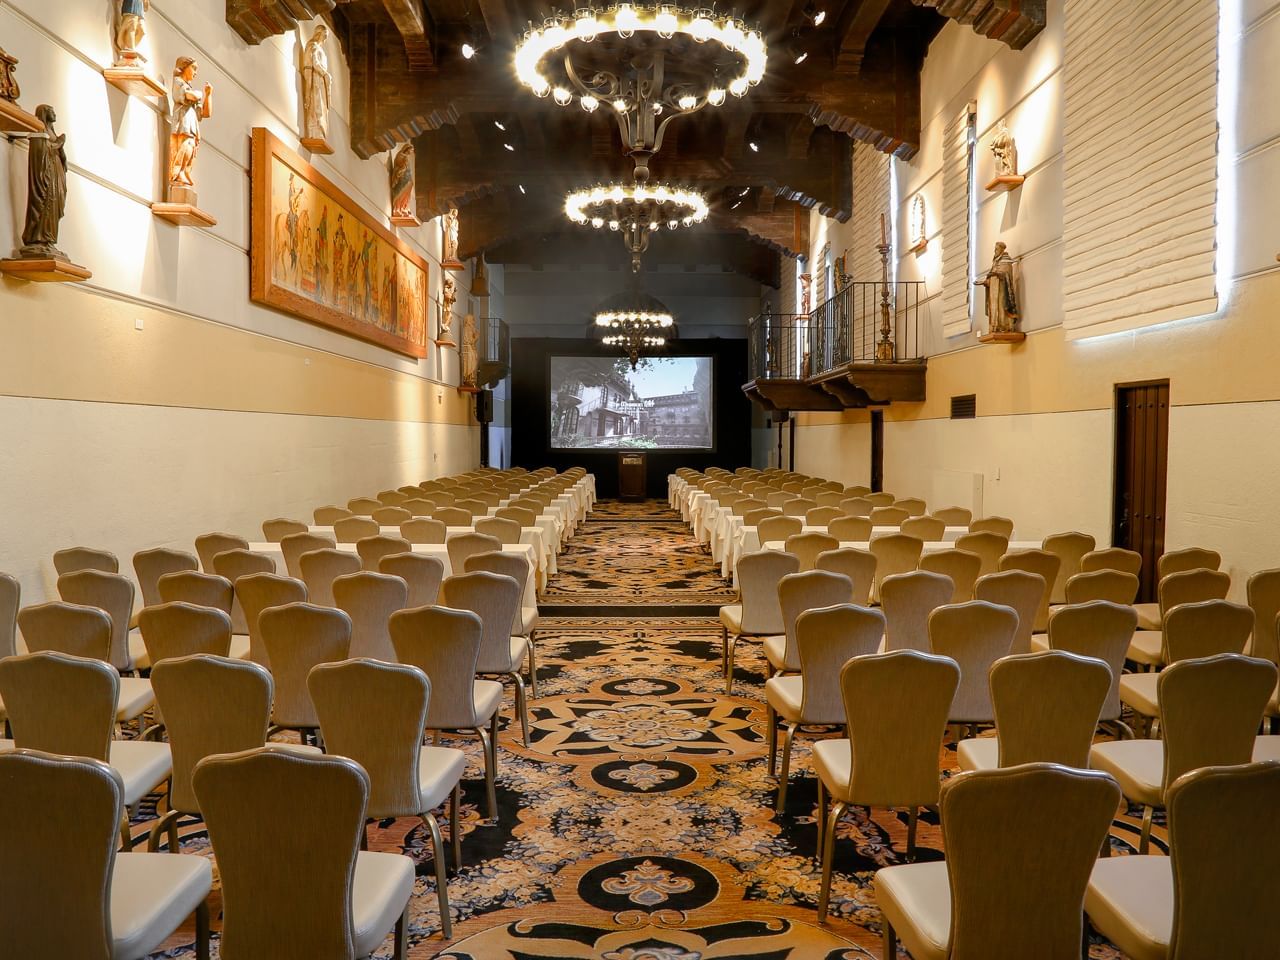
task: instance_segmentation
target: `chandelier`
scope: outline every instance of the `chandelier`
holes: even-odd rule
[[[630,184],[616,183],[573,192],[566,197],[564,208],[568,218],[576,223],[620,233],[630,254],[633,272],[639,272],[641,255],[647,250],[650,236],[664,225],[671,230],[703,222],[708,216],[709,208],[705,197],[699,193],[662,184],[652,186],[644,183]]]
[[[602,335],[601,341],[604,345],[621,347],[629,359],[632,369],[636,369],[641,353],[649,349],[662,348],[675,333],[674,318],[666,307],[654,297],[632,292],[608,298],[594,313],[594,326]]]
[[[515,67],[518,80],[540,98],[548,96],[563,107],[575,101],[590,114],[603,106],[614,113],[627,155],[634,158],[636,181],[647,181],[649,157],[660,150],[666,127],[672,119],[725,103],[727,95],[742,97],[763,78],[767,56],[764,38],[735,17],[718,15],[710,8],[686,9],[673,4],[650,5],[625,3],[606,9],[579,7],[571,17],[553,13],[540,27],[531,27],[516,49]]]

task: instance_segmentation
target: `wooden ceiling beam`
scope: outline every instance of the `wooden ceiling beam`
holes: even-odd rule
[[[960,23],[972,25],[976,32],[991,39],[999,40],[1016,50],[1022,49],[1044,29],[1047,21],[1046,0],[912,0],[916,5],[935,9],[939,13]]]
[[[274,35],[281,35],[295,29],[300,22],[308,21],[333,10],[338,0],[226,0],[225,19],[240,38],[250,45],[255,45]]]
[[[429,69],[435,65],[435,58],[425,12],[422,5],[422,0],[382,0],[383,6],[403,38],[408,69],[412,71]]]
[[[855,75],[860,72],[868,41],[882,19],[892,0],[850,0],[841,13],[836,32],[838,39],[834,65],[840,75]]]

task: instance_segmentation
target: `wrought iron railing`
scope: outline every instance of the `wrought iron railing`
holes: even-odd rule
[[[920,306],[926,294],[923,281],[902,281],[888,285],[878,282],[852,282],[808,314],[762,314],[749,321],[750,369],[752,379],[809,379],[852,363],[913,362],[921,359]]]

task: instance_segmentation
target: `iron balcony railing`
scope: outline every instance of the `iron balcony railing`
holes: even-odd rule
[[[902,281],[888,285],[878,282],[852,282],[808,314],[762,314],[749,321],[750,369],[751,379],[809,379],[852,363],[909,362],[921,360],[920,307],[925,296],[924,281]],[[893,346],[891,358],[884,341]]]
[[[508,325],[501,318],[482,318],[481,325],[484,335],[480,360],[484,363],[509,367],[510,341]]]

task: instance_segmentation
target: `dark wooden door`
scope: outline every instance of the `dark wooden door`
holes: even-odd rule
[[[1164,551],[1168,443],[1169,381],[1156,381],[1116,387],[1115,463],[1113,505],[1113,544],[1141,553],[1143,559],[1139,595],[1140,602],[1154,602],[1157,598],[1157,561]]]
[[[871,452],[870,485],[873,492],[881,492],[883,487],[884,424],[883,419],[883,411],[873,409],[870,413],[871,421]]]

